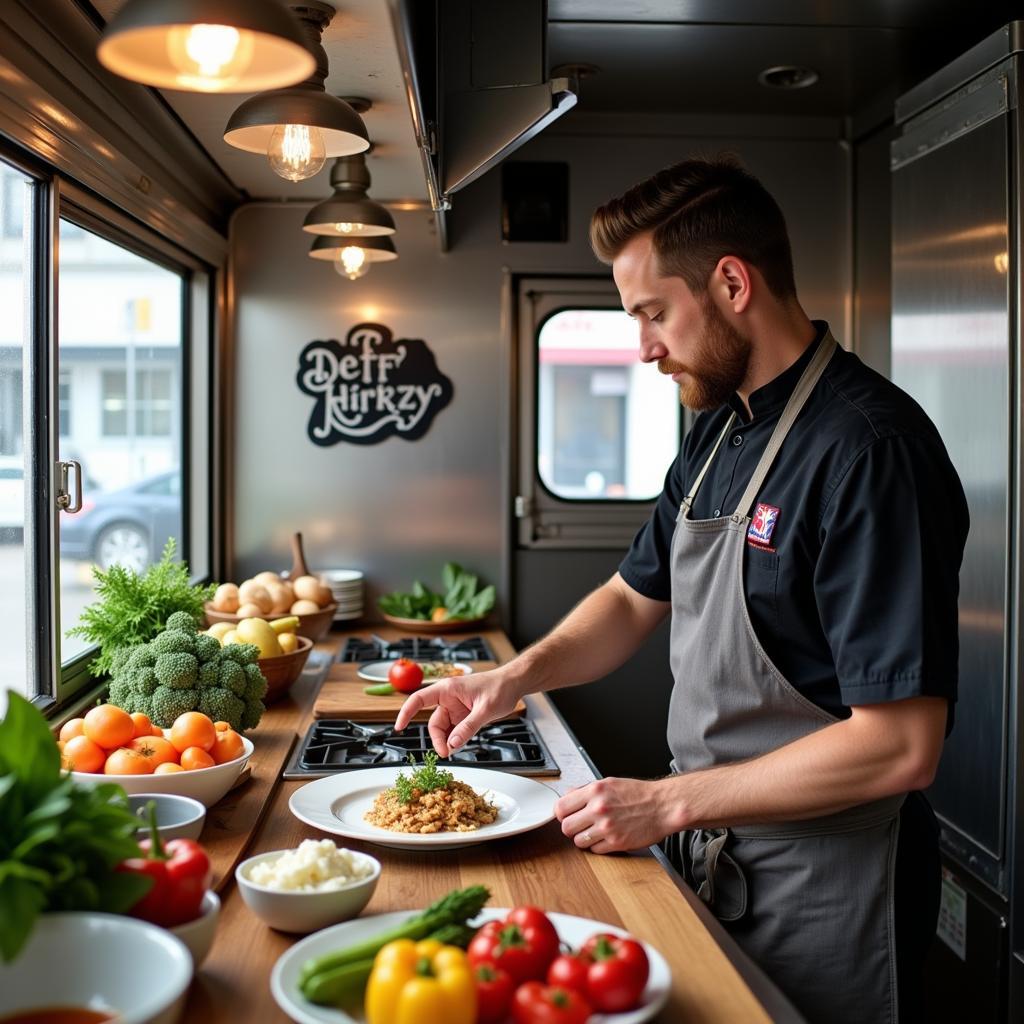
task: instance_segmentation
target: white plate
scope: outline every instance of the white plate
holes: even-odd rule
[[[546,824],[554,819],[554,804],[558,797],[554,790],[534,779],[488,769],[445,765],[457,781],[464,782],[499,809],[498,820],[473,831],[418,834],[396,832],[370,824],[363,819],[380,792],[393,786],[399,771],[411,772],[411,766],[395,766],[359,769],[313,781],[294,791],[289,801],[289,808],[297,818],[324,832],[395,848],[453,849],[522,833]]]
[[[361,1024],[366,1020],[360,1012],[353,1016],[338,1009],[318,1006],[304,1000],[298,987],[299,972],[306,960],[355,943],[396,926],[415,914],[414,910],[358,918],[323,930],[295,944],[277,960],[272,970],[270,981],[273,996],[283,1011],[300,1024]],[[671,987],[671,972],[663,956],[651,945],[642,943],[650,961],[650,972],[640,1008],[617,1014],[595,1014],[588,1018],[588,1024],[639,1024],[654,1017],[666,1003]],[[627,935],[622,929],[593,920],[559,913],[548,913],[561,940],[576,948],[597,931],[605,931],[620,935]],[[486,908],[473,922],[479,924],[508,915],[507,908]]]
[[[372,682],[387,682],[389,670],[395,662],[391,661],[380,661],[363,664],[358,671],[359,677]],[[458,672],[464,675],[472,673],[473,669],[467,664],[458,662],[453,663]],[[448,677],[432,677],[426,682],[435,682]]]

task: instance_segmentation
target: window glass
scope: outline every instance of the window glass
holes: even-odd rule
[[[4,309],[0,321],[0,681],[0,715],[6,710],[6,692],[8,687],[32,697],[34,693],[26,657],[28,595],[24,536],[25,514],[25,462],[23,416],[23,387],[27,377],[25,294],[29,276],[24,256],[28,245],[29,178],[14,168],[0,162],[0,308]]]
[[[183,276],[70,222],[62,220],[59,274],[59,367],[75,400],[70,432],[61,438],[61,460],[79,460],[83,469],[83,507],[79,513],[60,515],[60,614],[62,634],[77,623],[82,609],[94,599],[91,566],[107,569],[117,562],[138,572],[159,558],[168,538],[175,538],[181,555],[181,492],[183,376]],[[83,639],[62,637],[62,659],[65,663],[85,649]]]
[[[680,448],[680,411],[678,390],[658,374],[656,367],[639,362],[637,326],[624,311],[605,309],[560,310],[544,322],[538,336],[538,473],[547,489],[561,498],[591,500],[650,500],[660,492],[666,470]]]

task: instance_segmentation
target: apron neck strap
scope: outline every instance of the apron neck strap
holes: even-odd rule
[[[708,458],[693,483],[689,492],[683,500],[680,507],[684,514],[688,514],[692,506],[693,501],[719,449],[730,430],[736,418],[735,411],[729,418],[717,440]]]
[[[787,435],[825,369],[838,345],[830,331],[826,332],[814,355],[799,379],[790,397],[732,517],[733,521],[740,522],[748,516],[751,507]]]

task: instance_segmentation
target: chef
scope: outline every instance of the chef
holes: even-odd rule
[[[963,489],[934,425],[911,398],[838,345],[826,322],[809,320],[797,298],[787,229],[779,206],[759,182],[733,160],[688,160],[658,173],[597,210],[590,225],[593,249],[611,268],[625,309],[638,322],[640,359],[672,379],[684,404],[700,414],[668,472],[657,505],[613,577],[584,599],[549,635],[494,672],[441,682],[408,697],[395,723],[402,729],[420,708],[436,706],[429,723],[433,746],[445,757],[489,721],[510,713],[520,695],[590,682],[620,666],[670,614],[670,658],[674,680],[667,726],[672,772],[659,780],[606,778],[567,793],[555,805],[564,832],[578,847],[600,855],[659,844],[734,937],[812,1022],[855,1024],[922,1021],[922,967],[938,913],[939,871],[936,822],[921,792],[934,777],[956,698],[958,575],[969,524]]]

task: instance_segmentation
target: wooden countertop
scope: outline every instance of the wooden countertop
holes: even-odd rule
[[[384,864],[380,882],[363,915],[419,908],[453,888],[480,883],[492,890],[492,907],[525,903],[618,925],[656,946],[670,964],[674,981],[670,1000],[656,1019],[667,1024],[763,1024],[768,1021],[798,1022],[802,1019],[759,969],[746,957],[659,854],[593,855],[578,850],[553,822],[529,833],[459,850],[413,853],[345,840],[344,845],[370,853]],[[275,960],[299,938],[268,929],[241,901],[230,870],[241,859],[262,852],[295,847],[304,839],[323,835],[292,816],[287,805],[292,792],[305,782],[280,779],[280,767],[294,741],[310,725],[318,676],[308,675],[282,700],[271,705],[253,737],[252,779],[210,810],[202,838],[223,877],[217,881],[223,904],[214,946],[193,982],[183,1020],[193,1024],[222,1024],[287,1022],[270,993],[269,975]],[[561,793],[595,779],[595,772],[549,700],[544,695],[527,697],[528,710],[561,769],[561,776],[543,780]],[[373,633],[392,640],[403,634],[398,629],[376,626],[331,633],[315,649],[332,658],[348,636]],[[487,638],[500,663],[516,653],[502,631],[475,631]]]

